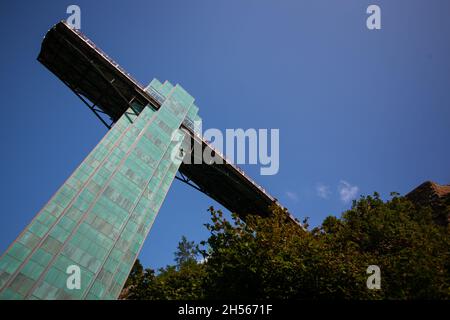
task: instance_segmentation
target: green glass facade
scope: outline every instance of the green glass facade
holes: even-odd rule
[[[0,299],[116,299],[122,288],[182,161],[183,155],[182,146],[186,134],[179,127],[184,122],[199,120],[193,98],[179,85],[173,86],[168,82],[162,84],[155,78],[145,90],[163,102],[158,111],[149,106],[132,105],[85,159],[0,258]],[[67,288],[68,266],[77,265],[81,271],[81,289]]]

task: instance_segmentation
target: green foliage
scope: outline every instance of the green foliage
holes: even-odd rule
[[[153,270],[142,270],[142,266],[133,268],[127,287],[126,299],[222,299],[226,298],[277,299],[450,299],[450,239],[449,228],[433,224],[431,208],[425,207],[416,207],[408,200],[393,193],[393,198],[385,203],[376,193],[354,202],[351,209],[343,213],[341,218],[331,216],[326,218],[321,226],[308,231],[302,229],[287,218],[286,212],[276,206],[271,207],[273,214],[269,217],[247,216],[245,223],[234,214],[229,222],[221,212],[210,208],[211,220],[206,226],[210,233],[209,239],[201,243],[201,248],[183,237],[175,254],[176,265],[160,269],[157,275]],[[366,272],[368,265],[378,265],[381,270],[381,290],[369,290],[366,285],[368,276]],[[200,253],[204,256],[204,263],[196,262]]]
[[[157,275],[153,269],[143,269],[138,259],[136,262],[125,285],[121,298],[140,300],[178,300],[182,299],[189,300],[198,299],[202,297],[202,286],[204,275],[204,266],[197,262],[196,258],[199,254],[198,246],[188,241],[184,235],[178,245],[178,249],[175,253],[175,257],[176,265],[159,269]]]
[[[199,250],[198,245],[197,245],[192,241],[188,241],[186,237],[182,235],[182,239],[181,242],[179,242],[177,250],[175,253],[175,261],[177,265],[179,268],[182,266],[196,261],[199,254]]]

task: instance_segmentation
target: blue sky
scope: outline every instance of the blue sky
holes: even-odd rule
[[[395,1],[364,0],[328,1],[281,0],[166,1],[42,1],[36,2],[2,1],[0,5],[0,30],[2,41],[0,56],[0,83],[3,111],[0,168],[1,178],[0,249],[2,253],[107,131],[67,87],[36,61],[43,36],[53,24],[67,17],[66,9],[71,3],[81,6],[81,30],[139,81],[146,84],[154,77],[180,84],[196,98],[204,128],[280,128],[280,172],[273,176],[259,176],[259,166],[242,166],[252,177],[300,218],[309,216],[311,225],[317,225],[329,214],[337,215],[349,208],[352,197],[377,191],[386,198],[392,190],[404,194],[425,180],[433,180],[442,184],[450,183],[450,41],[450,2],[445,0]],[[173,253],[182,234],[195,241],[206,239],[208,234],[203,226],[208,220],[207,208],[211,205],[220,206],[199,192],[175,181],[140,255],[145,266],[156,268],[173,262]],[[382,30],[370,31],[366,28],[366,7],[377,3],[382,9]]]

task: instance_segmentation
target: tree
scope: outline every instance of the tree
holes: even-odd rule
[[[147,269],[142,273],[142,268],[137,268],[132,274],[130,297],[138,299],[215,299],[219,298],[260,299],[450,299],[450,234],[448,226],[437,225],[433,220],[433,212],[429,206],[414,204],[409,200],[394,193],[389,201],[383,201],[376,193],[353,202],[351,209],[344,212],[340,218],[333,216],[327,217],[320,226],[309,231],[303,230],[289,220],[285,211],[277,206],[271,206],[271,217],[246,216],[245,222],[233,214],[229,222],[220,211],[210,207],[211,221],[206,227],[210,233],[209,238],[201,243],[201,247],[183,237],[175,254],[176,265],[160,269],[157,274]],[[381,270],[381,290],[369,290],[366,285],[368,275],[366,271],[369,265],[378,265]],[[206,258],[202,264],[196,261],[200,253]]]
[[[175,261],[177,265],[177,268],[180,269],[183,265],[197,261],[197,258],[199,254],[199,250],[198,245],[196,245],[194,241],[188,241],[186,237],[182,235],[182,238],[178,245],[177,251],[175,253]]]
[[[198,247],[195,243],[189,241],[183,236],[175,253],[175,257],[176,265],[158,269],[157,273],[151,269],[144,269],[143,271],[138,259],[132,270],[125,286],[122,296],[124,299],[143,300],[192,300],[202,298],[203,294],[201,283],[203,278],[203,265],[197,262],[196,258],[199,254]]]

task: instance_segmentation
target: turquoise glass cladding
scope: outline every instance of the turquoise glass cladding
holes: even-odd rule
[[[183,153],[180,146],[186,134],[180,129],[181,123],[198,120],[198,109],[194,104],[194,99],[180,86],[153,80],[146,90],[160,99],[161,106],[157,111],[149,106],[132,105],[115,124],[7,250],[0,259],[0,299],[117,299],[182,161]],[[80,289],[68,289],[68,266],[79,266],[81,284]]]

